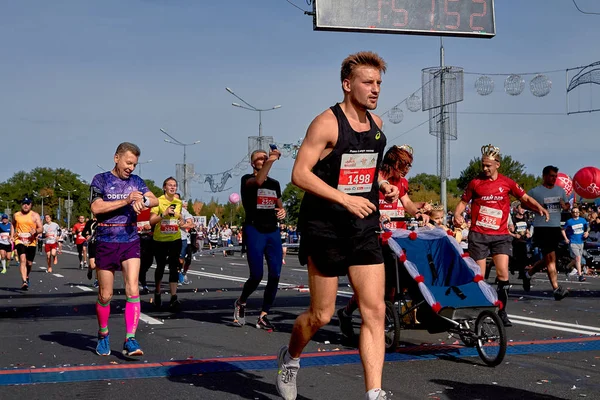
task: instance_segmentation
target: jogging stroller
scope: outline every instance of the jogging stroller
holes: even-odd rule
[[[495,366],[502,362],[506,351],[507,340],[505,330],[496,310],[502,306],[493,288],[483,280],[479,266],[462,249],[456,240],[448,235],[444,229],[423,227],[412,231],[401,229],[384,232],[382,236],[383,245],[387,244],[396,255],[397,281],[396,297],[386,303],[386,346],[389,351],[397,347],[401,329],[426,329],[431,333],[447,332],[458,337],[468,347],[476,347],[479,355],[488,366]]]

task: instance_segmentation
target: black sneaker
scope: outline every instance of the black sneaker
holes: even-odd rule
[[[28,281],[23,281],[21,288],[21,290],[26,291],[28,290],[28,286],[29,286],[27,282]]]
[[[345,315],[344,308],[340,308],[337,312],[340,330],[343,336],[351,340],[354,336],[354,331],[352,323],[352,317]]]
[[[90,280],[92,279],[93,274],[93,270],[90,268],[88,268],[87,275],[87,279]]]
[[[178,300],[177,295],[172,295],[170,301],[169,305],[169,309],[170,311],[175,313],[180,311],[181,309],[181,302]]]
[[[512,325],[512,323],[508,317],[508,316],[505,310],[499,310],[498,313],[498,315],[502,321],[504,327],[511,327]]]
[[[578,281],[581,282],[587,281],[586,280],[585,276],[581,275],[578,277]]]
[[[530,292],[531,286],[531,277],[528,276],[528,271],[526,271],[523,275],[522,283],[524,291],[526,292]]]
[[[256,325],[257,330],[258,329],[263,329],[273,331],[275,330],[274,326],[271,324],[266,315],[263,316],[258,318]]]
[[[154,307],[158,309],[159,308],[162,306],[161,294],[159,293],[155,293],[154,296]]]
[[[558,288],[554,290],[553,294],[556,301],[559,301],[568,296],[569,296],[569,292],[567,289],[563,289],[560,285]]]
[[[147,286],[143,286],[141,290],[140,289],[140,294],[145,295],[149,294],[150,292],[148,287]]]

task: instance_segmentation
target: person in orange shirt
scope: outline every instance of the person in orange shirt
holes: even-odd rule
[[[17,212],[13,215],[13,222],[11,228],[11,237],[15,237],[15,247],[19,258],[21,277],[22,275],[22,285],[21,290],[27,291],[29,287],[29,276],[36,253],[37,241],[37,236],[42,233],[43,228],[40,216],[37,212],[32,211],[32,201],[29,197],[25,196],[22,201],[21,211]]]

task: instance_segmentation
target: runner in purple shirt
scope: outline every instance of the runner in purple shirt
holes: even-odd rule
[[[138,282],[140,263],[140,244],[137,229],[136,217],[143,209],[157,205],[158,201],[140,177],[131,174],[135,169],[141,152],[138,146],[132,143],[124,142],[119,145],[114,156],[115,165],[113,170],[95,176],[91,184],[91,211],[96,215],[98,222],[97,232],[96,265],[99,288],[96,310],[99,325],[98,340],[96,351],[99,355],[108,356],[111,352],[109,339],[108,322],[110,311],[110,302],[113,295],[114,271],[123,271],[127,301],[125,311],[126,336],[122,353],[128,356],[142,356],[143,352],[135,338],[135,334],[140,316],[140,304]]]

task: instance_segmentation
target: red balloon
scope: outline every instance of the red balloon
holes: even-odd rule
[[[556,184],[557,186],[562,187],[565,191],[567,196],[570,196],[573,190],[573,183],[571,179],[567,174],[560,172],[559,172],[557,177]]]
[[[573,176],[573,187],[576,193],[583,198],[588,199],[594,199],[600,197],[600,169],[590,166],[581,169]]]

